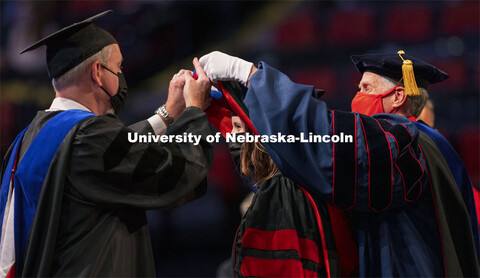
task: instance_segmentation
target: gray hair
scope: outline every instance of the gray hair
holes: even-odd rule
[[[420,115],[429,97],[427,90],[428,86],[428,82],[421,80],[417,80],[417,84],[419,91],[420,95],[412,96],[407,96],[406,105],[407,117],[412,116],[416,118]],[[381,76],[382,83],[384,84],[385,88],[392,88],[398,85],[400,86],[404,86],[403,80],[400,82],[392,78]]]
[[[88,72],[88,68],[96,61],[99,61],[102,65],[106,65],[112,51],[112,45],[107,45],[101,50],[95,54],[85,60],[78,65],[71,69],[67,72],[60,76],[52,79],[52,83],[53,87],[56,92],[61,91],[72,86],[77,85],[82,81],[82,77]]]

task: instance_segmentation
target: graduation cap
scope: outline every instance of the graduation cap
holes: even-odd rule
[[[249,113],[243,101],[245,93],[240,84],[235,81],[219,81],[216,86],[221,91],[222,97],[220,98],[212,98],[212,102],[209,107],[205,111],[210,122],[225,138],[226,133],[231,133],[233,128],[232,123],[232,116],[239,116],[249,130],[254,134],[258,134],[249,117]]]
[[[52,78],[60,76],[76,66],[101,50],[106,46],[112,44],[117,44],[115,38],[107,31],[93,24],[93,21],[113,12],[112,10],[108,10],[91,17],[81,22],[75,23],[56,32],[42,39],[23,50],[20,54],[33,50],[43,45],[47,45],[47,68],[49,77]]]
[[[425,81],[431,84],[443,81],[449,77],[448,74],[434,66],[424,61],[408,55],[401,49],[397,54],[378,54],[352,55],[351,59],[360,73],[369,72],[399,80],[403,78],[405,88],[407,95],[418,95],[417,81]]]

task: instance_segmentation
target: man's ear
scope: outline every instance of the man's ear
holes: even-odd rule
[[[100,87],[101,85],[102,87],[101,74],[102,76],[101,69],[101,65],[99,61],[95,61],[91,66],[91,75],[92,81]]]
[[[398,108],[402,106],[406,101],[407,97],[404,87],[400,86],[396,88],[394,92],[394,100],[392,106],[392,108]]]

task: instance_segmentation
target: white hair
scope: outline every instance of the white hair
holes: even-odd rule
[[[420,95],[412,96],[407,96],[406,105],[406,111],[408,117],[412,116],[416,118],[420,115],[429,97],[427,90],[428,82],[419,80],[417,80],[417,83]],[[380,76],[382,83],[385,87],[385,91],[386,90],[390,89],[398,85],[400,86],[404,86],[403,81],[399,82],[397,80],[384,76]]]
[[[89,73],[88,69],[95,61],[99,61],[102,65],[106,65],[112,51],[113,47],[112,45],[106,45],[103,49],[96,53],[62,75],[58,77],[52,78],[52,83],[53,87],[56,92],[61,91],[69,87],[76,85],[81,81],[84,74]]]

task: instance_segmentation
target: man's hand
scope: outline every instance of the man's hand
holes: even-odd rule
[[[225,81],[234,80],[241,83],[242,85],[246,86],[251,72],[253,67],[253,63],[244,60],[239,58],[228,55],[218,51],[214,51],[200,58],[200,64],[204,69],[206,74],[210,79],[214,83],[218,81]]]
[[[186,106],[183,92],[185,84],[185,75],[192,75],[191,71],[181,69],[178,73],[174,75],[169,85],[169,91],[167,100],[166,105],[166,109],[169,115],[175,120],[182,113]]]
[[[185,80],[184,93],[185,103],[187,107],[192,106],[199,107],[197,108],[204,109],[205,98],[209,96],[211,85],[210,81],[200,64],[198,59],[194,58],[193,62],[198,78],[196,81],[192,76],[192,74],[185,74]]]

